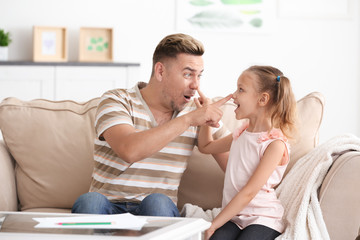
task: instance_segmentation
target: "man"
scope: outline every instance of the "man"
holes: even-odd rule
[[[196,141],[198,126],[205,124],[216,127],[214,133],[215,138],[219,137],[227,131],[219,124],[222,114],[219,106],[229,100],[231,96],[209,105],[197,109],[192,99],[199,87],[200,78],[203,71],[203,58],[204,48],[200,42],[190,36],[183,34],[174,34],[166,37],[158,44],[153,55],[153,64],[151,77],[149,83],[139,83],[132,89],[117,89],[106,92],[102,97],[97,110],[95,123],[96,133],[94,157],[95,163],[92,181],[89,193],[84,194],[78,198],[73,207],[72,212],[78,213],[109,214],[129,212],[136,215],[161,216],[179,216],[179,212],[176,206],[177,198],[177,190],[188,159],[191,154]]]

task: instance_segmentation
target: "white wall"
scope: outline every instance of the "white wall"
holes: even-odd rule
[[[227,94],[235,90],[237,76],[251,64],[268,64],[278,67],[291,79],[297,100],[312,91],[322,92],[326,99],[325,113],[320,133],[320,142],[324,142],[331,137],[343,133],[352,133],[360,137],[360,81],[359,67],[360,59],[360,19],[359,21],[360,5],[357,0],[339,0],[346,2],[348,11],[335,14],[320,11],[306,14],[301,12],[297,17],[285,16],[283,9],[284,0],[273,1],[277,11],[272,32],[265,34],[230,33],[208,32],[187,32],[203,42],[206,48],[205,59],[205,72],[202,82],[202,90],[210,97]],[[105,0],[101,1],[89,0],[0,0],[1,11],[0,18],[0,27],[12,32],[13,41],[9,49],[10,60],[32,60],[32,29],[33,25],[46,26],[63,26],[68,28],[69,50],[69,61],[78,61],[78,32],[80,27],[113,27],[115,32],[114,41],[114,60],[120,62],[141,62],[140,81],[148,81],[151,69],[151,59],[154,48],[164,35],[177,32],[175,21],[176,0]],[[298,4],[303,4],[301,9],[314,9],[309,3],[323,5],[324,9],[329,9],[327,5],[334,1],[315,0],[310,1],[290,0]]]

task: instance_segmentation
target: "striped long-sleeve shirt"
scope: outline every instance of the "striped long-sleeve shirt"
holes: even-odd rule
[[[122,124],[129,124],[139,131],[144,131],[156,127],[157,125],[153,116],[142,97],[139,88],[140,84],[130,89],[117,89],[105,92],[98,106],[95,122],[96,136],[94,150],[94,156],[95,164],[90,191],[94,192],[98,192],[106,196],[110,201],[117,202],[139,202],[151,193],[162,193],[170,197],[176,205],[177,201],[177,191],[181,177],[186,167],[188,158],[189,158],[196,143],[197,133],[198,128],[192,126],[171,141],[162,149],[158,152],[140,161],[130,164],[123,160],[113,151],[108,143],[103,139],[102,134],[109,128],[115,125]],[[181,112],[174,114],[173,118],[186,114],[196,108],[194,102],[189,102]],[[221,127],[214,130],[214,138],[224,135],[227,131],[220,122]]]

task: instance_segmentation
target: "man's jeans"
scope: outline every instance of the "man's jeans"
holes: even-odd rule
[[[145,198],[139,203],[128,202],[114,203],[110,202],[105,196],[99,193],[95,192],[89,192],[82,195],[78,198],[74,204],[72,209],[72,213],[78,213],[101,214],[111,214],[130,213],[135,215],[154,216],[158,216],[179,217],[180,215],[178,210],[176,206],[170,198],[163,194],[157,193],[151,194]]]

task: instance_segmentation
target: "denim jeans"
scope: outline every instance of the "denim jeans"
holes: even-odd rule
[[[223,226],[216,230],[214,234],[211,236],[210,240],[225,240],[223,239],[230,240],[272,240],[279,236],[281,234],[275,230],[263,225],[256,224],[250,225],[243,229],[241,229],[234,223],[230,221],[226,223]]]
[[[139,203],[129,202],[111,202],[103,195],[99,193],[95,192],[89,192],[80,196],[75,202],[72,208],[72,213],[78,213],[101,214],[111,214],[130,213],[135,215],[154,216],[158,216],[179,217],[180,215],[178,210],[176,206],[170,198],[163,194],[158,193],[150,194]]]

